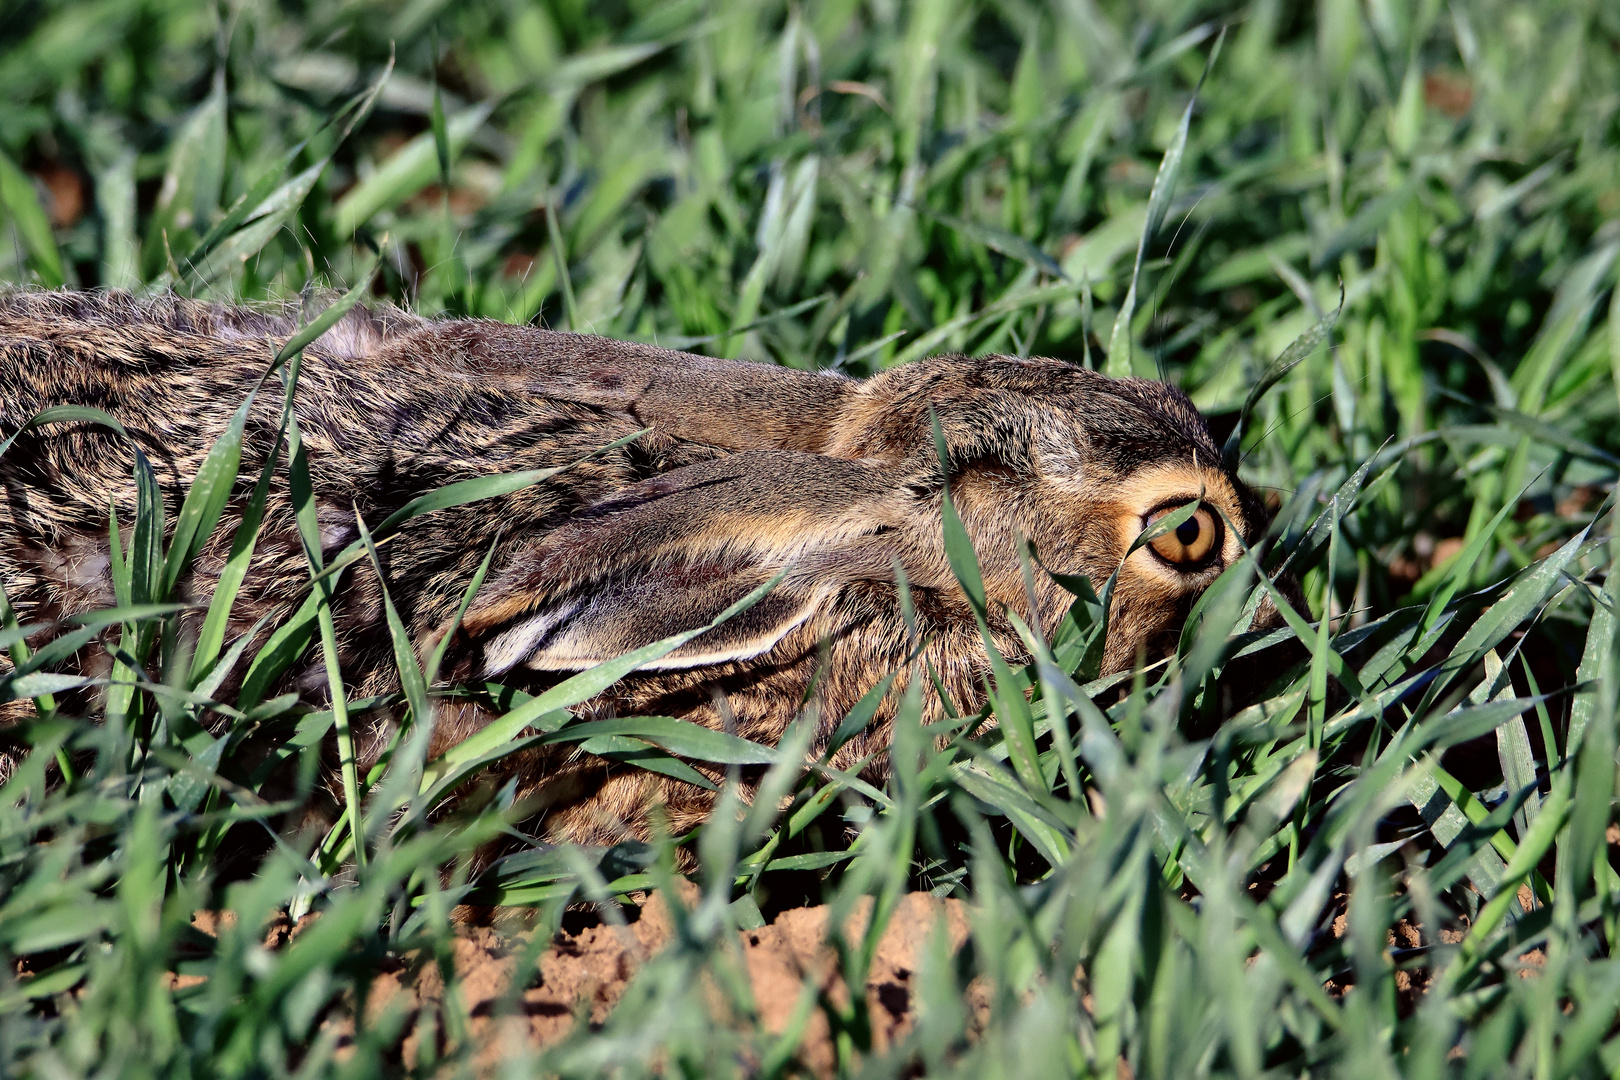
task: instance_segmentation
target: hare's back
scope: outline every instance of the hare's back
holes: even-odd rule
[[[104,528],[109,493],[121,504],[132,499],[135,450],[144,451],[166,496],[177,502],[199,466],[301,320],[295,306],[237,307],[166,297],[135,299],[126,294],[21,291],[0,297],[0,436],[13,435],[44,408],[87,405],[112,415],[129,437],[87,423],[52,424],[23,432],[0,464],[0,479],[22,502],[12,526],[49,532],[68,520]],[[304,350],[294,408],[319,497],[350,519],[355,508],[385,512],[446,483],[490,474],[569,465],[642,426],[626,412],[538,393],[513,359],[455,345],[480,338],[477,321],[433,323],[391,308],[355,309]],[[601,457],[548,488],[582,487],[572,497],[555,491],[562,504],[573,504],[691,459],[672,439],[653,437]],[[273,378],[259,391],[247,417],[240,483],[249,484],[276,444],[283,402],[281,381]]]

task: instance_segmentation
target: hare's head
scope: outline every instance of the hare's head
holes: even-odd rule
[[[974,622],[945,554],[941,503],[946,484],[978,554],[992,617],[1010,609],[1050,630],[1064,610],[1068,595],[1044,572],[1027,577],[1020,551],[1026,540],[1046,570],[1088,576],[1098,587],[1117,571],[1104,670],[1119,671],[1171,644],[1191,602],[1263,532],[1265,514],[1257,498],[1226,468],[1201,416],[1182,392],[1150,380],[1110,379],[1056,360],[942,357],[906,366],[862,382],[711,361],[682,362],[649,354],[596,381],[594,362],[573,364],[565,379],[537,378],[536,391],[624,410],[661,433],[728,451],[627,488],[584,511],[512,559],[467,613],[464,628],[490,675],[519,666],[546,671],[576,670],[708,621],[779,571],[786,577],[761,603],[655,663],[664,670],[755,663],[765,669],[825,643],[859,638],[886,653],[906,650],[896,583],[903,574],[925,619],[941,634]],[[1193,515],[1133,553],[1130,546],[1155,520],[1195,503]],[[943,472],[934,435],[936,419],[946,454]]]
[[[952,497],[983,563],[988,598],[1018,610],[1029,607],[1018,551],[1019,537],[1027,538],[1046,569],[1059,574],[1088,576],[1098,589],[1117,570],[1104,671],[1127,669],[1139,654],[1157,655],[1172,645],[1191,602],[1264,531],[1267,516],[1261,503],[1226,466],[1202,416],[1179,389],[1145,379],[1113,379],[1065,363],[1041,359],[946,357],[898,369],[865,384],[849,412],[858,419],[842,430],[834,454],[888,461],[909,474],[938,477],[938,452],[930,431],[936,417],[946,449]],[[1067,599],[1048,576],[1037,574],[1034,588],[1038,616],[1049,629]],[[1138,536],[1160,519],[1196,503],[1192,516],[1127,556]]]

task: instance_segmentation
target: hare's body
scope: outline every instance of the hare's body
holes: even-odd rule
[[[308,457],[326,558],[357,538],[356,513],[372,526],[416,496],[462,479],[580,462],[547,482],[413,520],[380,551],[390,593],[419,650],[439,640],[480,560],[495,546],[490,575],[451,646],[447,674],[460,681],[494,680],[529,692],[628,649],[701,625],[782,569],[786,578],[759,604],[587,704],[594,713],[675,715],[771,743],[811,697],[826,740],[849,707],[888,672],[916,673],[916,649],[959,707],[974,707],[988,669],[975,619],[944,557],[940,477],[929,417],[938,416],[950,461],[950,491],[982,561],[994,637],[1011,657],[1024,653],[1007,611],[1048,630],[1062,614],[1065,595],[1043,574],[1027,588],[1017,551],[1027,537],[1050,570],[1107,578],[1150,513],[1202,498],[1252,538],[1261,517],[1254,499],[1223,467],[1202,420],[1180,392],[1144,380],[1110,380],[1053,360],[934,358],[863,382],[483,321],[433,322],[391,310],[352,313],[305,352],[294,408]],[[294,313],[105,295],[22,293],[0,298],[0,438],[49,405],[91,405],[114,414],[153,465],[171,524],[201,460],[294,326]],[[37,624],[114,604],[107,541],[110,508],[126,530],[136,508],[131,441],[91,425],[64,422],[26,431],[0,462],[0,578],[23,623]],[[557,752],[515,765],[550,837],[607,840],[645,828],[646,807],[663,800],[680,827],[708,808],[704,792],[635,768]],[[1127,561],[1115,594],[1105,668],[1119,671],[1177,629],[1189,603],[1239,549],[1209,515],[1217,546],[1183,567],[1141,550]],[[243,634],[266,614],[262,638],[307,596],[308,570],[287,493],[283,461],[231,628]],[[342,669],[350,698],[398,689],[380,589],[368,565],[341,578],[334,603]],[[275,443],[282,398],[273,380],[254,402],[233,505],[181,588],[199,603],[210,597],[250,490]],[[294,691],[314,705],[328,693],[319,650],[309,650],[266,694]],[[437,720],[435,750],[455,743],[490,718],[475,704],[444,704]],[[894,694],[877,722],[839,754],[848,764],[885,749]],[[394,718],[379,712],[358,719],[363,761],[380,754]],[[84,674],[106,674],[108,651],[95,643],[73,661]],[[895,566],[911,585],[917,633],[908,628],[897,596]],[[592,457],[592,451],[647,427],[641,438]],[[930,679],[928,709],[943,708]]]

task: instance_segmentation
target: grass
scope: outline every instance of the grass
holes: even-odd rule
[[[603,1028],[501,1064],[513,1076],[793,1074],[793,1041],[764,1031],[737,971],[732,932],[797,890],[842,912],[874,896],[878,929],[904,891],[925,887],[972,902],[972,935],[960,959],[929,958],[916,1030],[887,1054],[872,1053],[864,1001],[820,1000],[848,1075],[1598,1076],[1620,1072],[1620,967],[1609,957],[1620,913],[1613,858],[1617,629],[1613,487],[1620,460],[1620,10],[1597,0],[1280,3],[766,2],[191,4],[170,0],[23,0],[0,13],[0,280],[255,299],[349,285],[432,312],[483,315],[859,375],[942,350],[1055,355],[1117,373],[1160,373],[1185,387],[1280,507],[1265,565],[1298,573],[1311,606],[1288,621],[1301,661],[1245,676],[1239,618],[1267,584],[1245,562],[1199,604],[1175,660],[1106,695],[1086,680],[1099,611],[1088,604],[992,697],[996,731],[937,744],[910,709],[896,726],[895,776],[882,792],[779,751],[653,724],[613,733],[668,771],[690,760],[765,764],[791,807],[719,813],[694,841],[703,901]],[[9,735],[31,751],[0,794],[0,1072],[15,1076],[315,1076],[404,1071],[385,1051],[407,1029],[445,1032],[445,1055],[418,1072],[471,1069],[456,1004],[384,1016],[342,1057],[319,1018],[361,994],[391,955],[450,955],[449,905],[466,896],[532,906],[543,930],[576,904],[671,881],[670,846],[516,859],[475,880],[437,873],[503,826],[498,802],[475,819],[433,823],[421,808],[471,774],[479,747],[440,762],[401,752],[381,777],[345,777],[351,815],[317,844],[277,846],[247,869],[227,853],[289,808],[232,755],[253,730],[281,760],[309,761],[346,720],[283,702],[209,702],[211,672],[259,662],[216,640],[177,660],[167,589],[218,521],[223,492],[252,490],[225,442],[176,524],[150,498],[124,530],[119,609],[87,623],[124,628],[106,717],[58,715],[48,651],[30,659],[13,624],[0,630],[14,662],[0,696],[36,698],[41,716]],[[595,673],[508,716],[503,740],[531,725],[570,742],[597,738],[566,711],[613,673]],[[273,954],[257,944],[274,913],[319,909],[315,930]],[[401,648],[402,685],[415,713],[439,690]],[[842,943],[840,970],[858,986],[873,938]],[[189,928],[194,910],[237,912],[216,940]],[[988,1011],[969,1040],[964,987],[975,978]],[[320,599],[338,574],[313,590],[305,633],[331,633]]]

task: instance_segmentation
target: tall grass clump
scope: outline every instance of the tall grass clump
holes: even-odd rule
[[[310,296],[304,331],[271,356],[259,392],[283,400],[282,446],[261,476],[239,473],[240,422],[225,435],[180,501],[167,503],[137,454],[138,514],[113,526],[115,609],[77,616],[34,653],[8,604],[0,606],[0,702],[33,699],[33,717],[0,733],[16,766],[0,785],[0,1071],[17,1076],[801,1075],[803,1034],[823,1024],[842,1075],[1605,1077],[1620,1071],[1620,875],[1616,874],[1617,478],[1620,458],[1620,8],[1600,0],[1001,2],[574,2],[27,0],[0,9],[0,280],[42,286],[176,292],[233,301]],[[1073,612],[1027,668],[1000,668],[983,711],[924,726],[918,700],[903,702],[886,786],[805,757],[812,716],[773,748],[659,717],[585,724],[568,711],[676,639],[570,679],[439,759],[428,760],[425,717],[447,688],[390,619],[406,721],[384,767],[359,776],[346,740],[354,702],[329,664],[332,707],[214,697],[232,670],[274,674],[333,645],[330,602],[406,518],[545,480],[527,473],[429,493],[328,561],[311,535],[308,602],[254,654],[221,634],[241,574],[227,571],[196,636],[181,632],[175,584],[214,530],[232,530],[231,566],[246,570],[267,488],[305,468],[293,413],[300,348],[366,295],[430,313],[484,316],[860,376],[940,351],[1034,353],[1181,384],[1277,512],[1269,535],[1198,601],[1173,659],[1123,677],[1096,677],[1110,583],[1072,581]],[[609,1017],[544,1050],[514,1043],[488,1066],[454,990],[457,903],[525,908],[516,962],[531,965],[571,911],[661,889],[694,864],[695,898]],[[744,807],[730,785],[697,835],[604,850],[529,849],[476,872],[469,853],[513,828],[510,792],[452,819],[430,813],[492,762],[538,738],[685,777],[694,761],[763,770],[762,796]],[[900,1041],[879,1050],[865,997],[804,989],[785,1029],[762,1023],[735,935],[793,903],[828,903],[835,928],[870,903],[865,931],[835,940],[836,973],[859,988],[887,920],[915,889],[968,902],[967,944],[925,948]],[[54,697],[84,682],[53,669],[113,627],[118,645],[98,716],[67,715]],[[439,966],[451,990],[418,1009],[367,1005],[377,976],[404,961]],[[330,744],[345,758],[341,819],[318,836],[295,828]],[[978,573],[965,533],[947,511],[946,546],[965,585]],[[1266,598],[1284,611],[1284,629],[1242,632]],[[265,931],[315,912],[295,938],[270,950]],[[1282,570],[1298,579],[1308,605],[1292,606],[1271,582]],[[40,414],[43,424],[117,422],[77,409]],[[871,702],[839,721],[846,740],[871,719]]]

